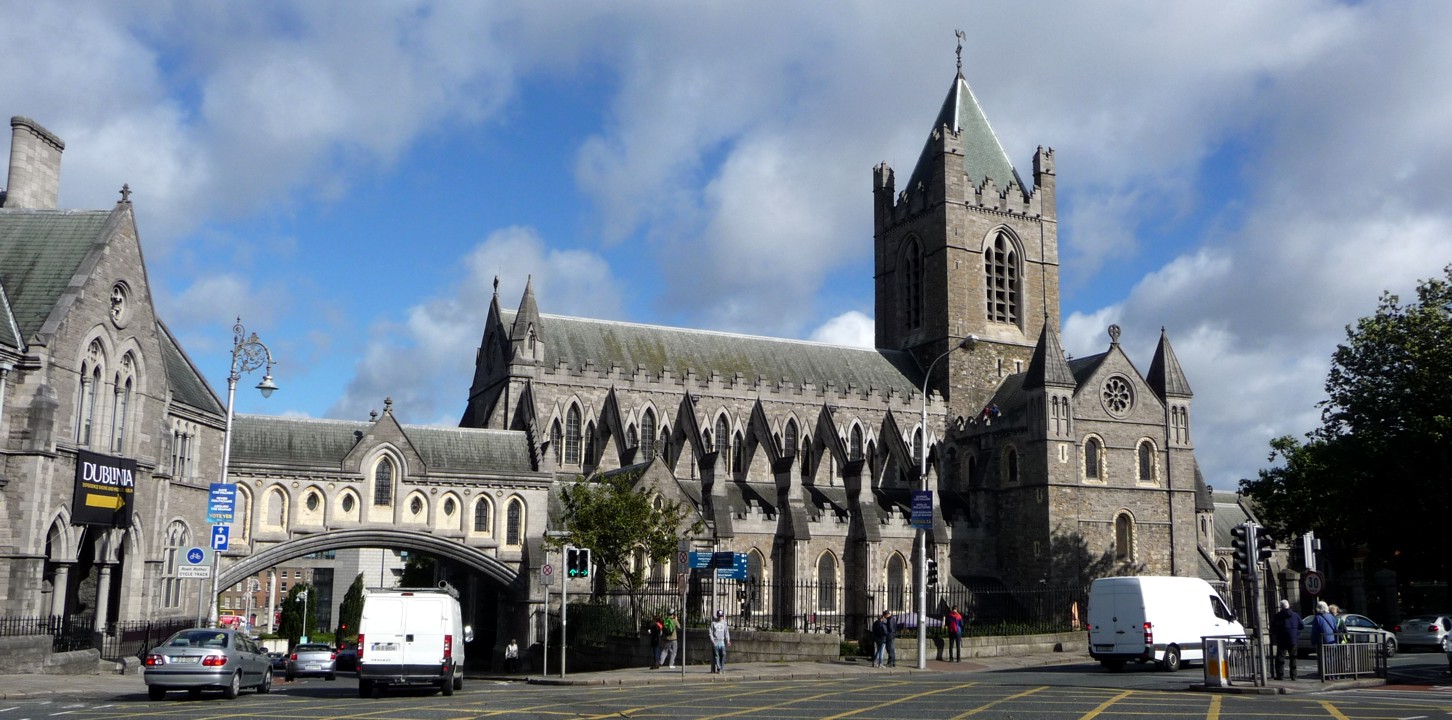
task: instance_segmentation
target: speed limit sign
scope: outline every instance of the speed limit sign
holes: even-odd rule
[[[1324,578],[1318,571],[1307,571],[1302,577],[1302,589],[1309,595],[1314,596],[1319,596],[1324,587]]]

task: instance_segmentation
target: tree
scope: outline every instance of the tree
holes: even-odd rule
[[[356,637],[364,602],[364,574],[359,573],[346,592],[342,600],[339,611],[340,632],[337,638],[338,643]]]
[[[414,552],[409,552],[399,582],[399,587],[433,587],[436,574],[436,560],[432,557]]]
[[[1441,532],[1452,508],[1447,490],[1452,476],[1452,330],[1452,267],[1443,268],[1443,277],[1421,281],[1416,290],[1416,300],[1404,305],[1395,294],[1383,293],[1375,313],[1347,328],[1347,340],[1335,350],[1325,386],[1328,398],[1320,403],[1323,423],[1302,442],[1286,436],[1272,441],[1269,460],[1277,466],[1260,471],[1256,480],[1242,481],[1242,490],[1266,510],[1267,522],[1277,537],[1288,537],[1310,530],[1348,546],[1364,547],[1372,558],[1411,575],[1444,578],[1448,565]]]
[[[317,593],[310,583],[300,583],[290,588],[282,604],[279,634],[288,639],[290,645],[296,644],[304,633],[316,634],[328,630],[317,626]],[[303,591],[307,591],[306,608],[306,628],[304,628],[304,604],[297,599]]]
[[[568,537],[550,539],[549,546],[557,550],[567,544],[591,550],[593,563],[603,571],[604,582],[624,588],[630,599],[633,624],[638,626],[641,618],[640,595],[646,584],[648,566],[665,562],[676,551],[682,532],[699,532],[701,523],[686,524],[690,511],[682,503],[661,498],[646,488],[635,488],[640,472],[628,472],[608,476],[592,482],[581,479],[563,488],[561,496],[564,508],[563,527]],[[637,554],[648,562],[636,563]]]

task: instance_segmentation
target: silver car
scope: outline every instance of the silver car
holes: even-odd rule
[[[1415,647],[1425,647],[1433,650],[1444,647],[1443,641],[1448,635],[1452,619],[1445,615],[1420,615],[1407,618],[1392,627],[1400,646],[1408,648]]]
[[[144,659],[144,679],[151,700],[161,700],[169,690],[187,690],[192,697],[198,697],[203,690],[217,689],[228,699],[236,698],[242,688],[255,688],[260,695],[270,692],[273,677],[271,664],[265,650],[244,633],[230,628],[193,628],[178,632],[150,651]]]
[[[1383,628],[1365,616],[1351,613],[1343,613],[1337,616],[1340,628],[1337,634],[1346,636],[1353,642],[1373,642],[1381,645],[1389,658],[1395,655],[1399,645],[1396,634],[1389,630]],[[1316,652],[1313,639],[1313,629],[1314,615],[1303,618],[1303,628],[1298,643],[1301,655]]]
[[[286,679],[290,681],[301,676],[323,676],[329,681],[335,680],[337,653],[331,645],[323,643],[303,643],[294,647],[288,657],[286,669]]]

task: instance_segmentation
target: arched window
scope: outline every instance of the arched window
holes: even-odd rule
[[[783,433],[783,443],[782,452],[784,456],[792,456],[797,453],[798,439],[798,431],[796,423],[794,419],[789,419]]]
[[[744,439],[741,433],[737,432],[734,439],[732,450],[732,466],[736,471],[741,472],[744,468],[745,463],[744,458],[744,452],[745,446]]]
[[[996,322],[1017,324],[1021,315],[1019,304],[1019,262],[1014,245],[1006,232],[1000,231],[984,253],[986,282],[987,319]]]
[[[671,443],[671,435],[669,425],[661,425],[657,434],[656,446],[658,455],[667,462],[674,462],[675,458]]]
[[[1098,481],[1103,479],[1102,469],[1103,459],[1103,450],[1100,441],[1094,437],[1089,437],[1086,441],[1084,447],[1084,471],[1086,480]]]
[[[582,441],[581,426],[581,414],[579,408],[572,405],[567,414],[565,433],[565,452],[564,463],[568,465],[575,465],[580,463],[580,456]]]
[[[639,447],[640,443],[640,438],[635,426],[632,424],[627,427],[626,435],[627,447]]]
[[[641,421],[640,454],[642,459],[650,459],[655,456],[656,448],[656,418],[653,410],[647,408],[643,414]]]
[[[1154,483],[1157,479],[1154,448],[1150,440],[1142,440],[1138,445],[1138,480],[1142,483]]]
[[[767,602],[766,594],[768,586],[765,574],[765,557],[759,550],[752,548],[747,555],[748,587],[748,606],[752,613],[759,613],[763,611]]]
[[[265,523],[268,527],[275,528],[285,527],[287,518],[286,513],[286,498],[282,490],[274,488],[266,494]]]
[[[177,576],[177,569],[183,548],[190,546],[190,532],[187,526],[180,521],[174,521],[168,527],[165,538],[165,549],[163,555],[163,602],[165,607],[172,608],[180,607],[182,600],[182,582]]]
[[[703,452],[708,453],[714,452],[714,446],[710,429],[702,432],[702,442]]]
[[[593,466],[598,464],[598,454],[595,427],[594,422],[589,422],[586,426],[584,433],[584,450],[583,463],[588,466]]]
[[[904,248],[902,285],[904,317],[904,323],[910,329],[921,327],[923,320],[923,260],[921,247],[916,237],[911,237]]]
[[[123,452],[127,418],[133,396],[134,386],[134,357],[128,352],[121,358],[121,368],[116,377],[115,389],[116,397],[113,406],[111,451],[117,453]]]
[[[886,570],[886,577],[888,589],[886,601],[884,608],[898,613],[908,607],[907,599],[908,589],[906,562],[900,554],[893,553],[888,560]]]
[[[389,458],[385,457],[379,460],[374,469],[374,492],[373,505],[378,506],[384,506],[391,505],[393,493],[394,469],[393,461]]]
[[[80,398],[78,406],[77,443],[88,447],[92,439],[92,433],[96,418],[96,413],[102,380],[101,364],[103,359],[103,351],[99,340],[93,340],[88,348],[86,361],[82,363]]]
[[[838,607],[837,561],[831,552],[824,552],[819,558],[817,565],[817,584],[818,588],[817,599],[818,612],[836,612]]]
[[[484,534],[492,534],[491,515],[491,504],[488,498],[480,497],[476,502],[474,506],[474,515],[473,526],[474,532]]]
[[[1018,483],[1019,473],[1018,459],[1016,451],[1013,447],[1009,447],[1004,450],[1002,461],[1003,482],[1008,483]]]
[[[253,523],[252,513],[253,505],[250,492],[245,485],[239,484],[234,486],[236,492],[235,499],[233,531],[231,539],[238,542],[249,542]]]
[[[921,468],[923,460],[923,429],[920,427],[914,430],[913,437],[913,454],[914,462]]]
[[[524,529],[524,508],[522,500],[518,498],[512,498],[507,505],[506,516],[506,539],[505,544],[511,546],[521,546]]]
[[[849,460],[864,460],[863,435],[860,426],[854,425],[850,433]]]
[[[726,463],[723,467],[724,471],[729,473],[732,469],[730,462],[730,430],[728,422],[724,414],[717,418],[715,425],[715,436],[721,445],[720,450],[722,460]]]
[[[1115,560],[1121,562],[1132,562],[1134,558],[1134,552],[1135,530],[1133,518],[1128,512],[1122,512],[1116,517],[1114,525],[1115,529]]]
[[[563,434],[560,422],[557,420],[551,425],[550,438],[550,442],[553,449],[553,454],[556,465],[562,464],[564,456],[563,453]]]
[[[800,451],[801,459],[801,469],[804,476],[810,472],[812,460],[811,456],[812,452],[811,437],[804,437]]]

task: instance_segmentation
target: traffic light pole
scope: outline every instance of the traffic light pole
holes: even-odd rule
[[[574,564],[574,557],[576,550],[573,545],[565,545],[564,552],[566,569],[565,576],[561,581],[561,609],[560,676],[562,680],[566,675],[566,652],[568,645],[566,638],[567,627],[568,587],[570,572]]]

